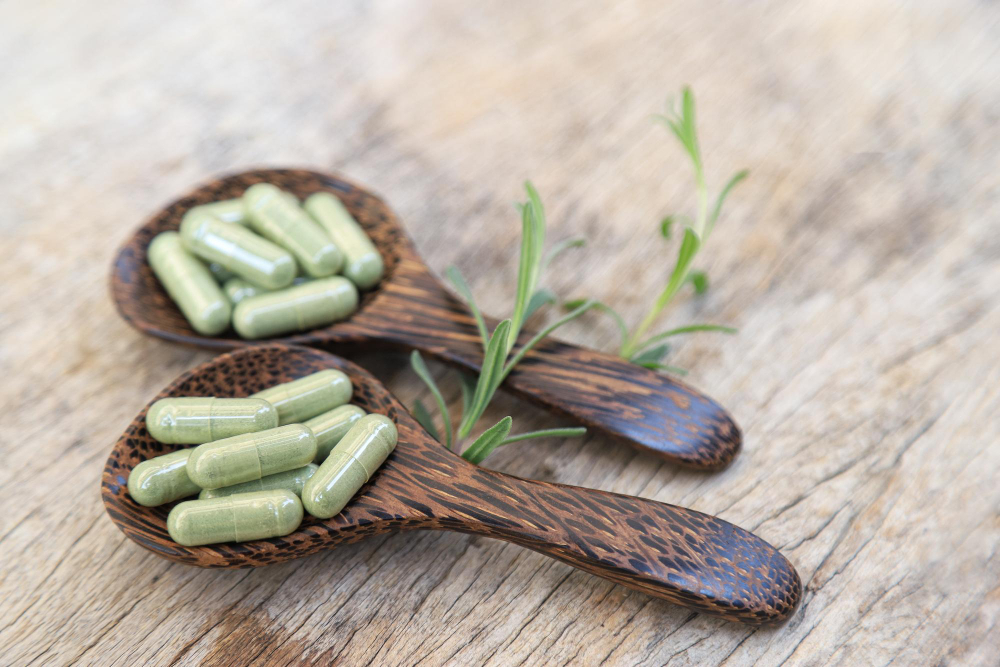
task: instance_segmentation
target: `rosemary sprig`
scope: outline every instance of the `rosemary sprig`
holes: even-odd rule
[[[690,89],[685,86],[679,108],[669,102],[667,114],[655,116],[656,120],[665,124],[683,147],[692,164],[696,189],[696,213],[694,218],[683,216],[669,216],[660,221],[660,234],[669,241],[675,224],[683,224],[683,232],[676,261],[665,286],[638,325],[630,331],[623,318],[612,308],[602,303],[595,303],[593,308],[612,317],[621,332],[620,356],[644,367],[683,374],[683,370],[660,363],[670,349],[663,341],[673,336],[695,332],[712,331],[733,334],[736,330],[725,326],[710,324],[700,324],[678,327],[652,336],[647,333],[681,289],[690,283],[698,295],[708,289],[708,278],[704,272],[692,270],[693,260],[709,238],[721,213],[722,205],[734,186],[747,177],[749,172],[744,169],[732,176],[719,193],[711,207],[696,130],[694,97]],[[573,310],[583,304],[583,299],[564,303],[566,309]]]
[[[583,245],[583,239],[573,238],[557,244],[543,257],[542,253],[545,237],[545,217],[541,197],[530,182],[525,184],[528,200],[518,206],[522,220],[522,233],[518,276],[513,315],[499,323],[492,333],[488,331],[485,321],[464,278],[455,266],[447,269],[447,277],[472,311],[481,338],[484,355],[481,371],[476,379],[462,373],[462,416],[453,438],[453,425],[443,397],[419,352],[413,351],[410,365],[430,390],[444,423],[445,445],[450,448],[469,437],[502,382],[527,353],[552,332],[598,304],[584,300],[561,318],[545,327],[515,351],[516,342],[525,321],[540,308],[557,301],[556,295],[550,290],[538,286],[543,272],[552,260],[567,249]],[[478,464],[499,446],[540,437],[564,437],[584,435],[586,428],[545,429],[509,436],[513,419],[508,416],[482,433],[460,454],[468,460]],[[422,402],[414,404],[414,415],[425,429],[437,440],[442,441],[433,420]]]

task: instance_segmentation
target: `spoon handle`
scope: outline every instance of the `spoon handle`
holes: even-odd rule
[[[634,365],[619,357],[546,338],[533,348],[506,378],[504,387],[554,413],[565,415],[593,429],[672,462],[701,470],[721,469],[732,461],[742,444],[741,431],[726,411],[710,398],[668,376]],[[330,337],[320,343],[379,341],[398,348],[416,349],[453,366],[478,373],[484,352],[474,319],[465,305],[452,296],[418,260],[403,256],[392,281],[375,294],[370,304],[349,321],[329,329]],[[517,346],[525,344],[534,334],[522,331]],[[492,331],[496,323],[487,317],[487,327]]]
[[[399,448],[375,487],[348,508],[351,520],[407,516],[417,507],[424,519],[410,526],[478,534],[515,543],[632,589],[702,612],[749,624],[760,624],[784,620],[793,610],[801,595],[801,582],[793,566],[773,546],[745,530],[716,517],[655,501],[590,489],[522,479],[469,464],[441,448],[421,432],[406,430],[408,439],[429,441],[418,449]]]

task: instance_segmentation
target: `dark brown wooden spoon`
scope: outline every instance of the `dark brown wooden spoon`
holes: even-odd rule
[[[233,332],[214,338],[201,336],[192,329],[156,279],[146,261],[146,247],[159,232],[177,229],[184,213],[195,205],[237,197],[253,183],[270,182],[301,197],[323,189],[340,197],[382,252],[386,266],[386,276],[378,288],[363,295],[359,309],[349,320],[327,327],[268,341],[299,344],[339,351],[343,344],[383,345],[419,350],[451,365],[478,372],[483,354],[474,320],[465,305],[450,294],[420,259],[396,216],[380,199],[365,189],[336,176],[304,170],[265,169],[243,172],[208,183],[172,203],[145,223],[118,253],[111,278],[111,295],[121,315],[140,331],[172,341],[221,351],[261,343],[239,339]],[[505,387],[526,399],[677,464],[705,470],[721,469],[730,463],[741,446],[741,432],[733,420],[716,402],[678,381],[626,362],[615,356],[547,339],[533,349],[506,379]],[[531,333],[523,333],[518,344],[526,343]],[[491,331],[497,322],[487,319]]]
[[[110,518],[129,538],[166,559],[203,567],[234,568],[282,562],[386,532],[418,529],[447,530],[482,535],[515,543],[625,586],[703,612],[746,623],[759,624],[783,620],[792,612],[801,595],[800,579],[791,564],[770,545],[750,533],[716,517],[644,499],[571,486],[520,479],[471,464],[429,437],[399,402],[375,378],[356,365],[316,349],[281,345],[254,347],[222,355],[185,374],[156,396],[242,396],[328,368],[342,369],[354,382],[353,402],[369,412],[381,413],[396,421],[400,439],[392,455],[340,514],[326,521],[308,517],[297,531],[283,538],[186,548],[171,541],[165,528],[170,505],[150,509],[133,502],[126,488],[128,474],[139,462],[178,448],[153,441],[145,427],[146,406],[133,420],[111,451],[102,476],[102,497]]]

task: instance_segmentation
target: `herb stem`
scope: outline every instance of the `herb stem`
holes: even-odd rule
[[[559,428],[545,429],[522,433],[505,438],[500,444],[501,446],[526,440],[547,437],[570,437],[581,436],[586,433],[586,428],[582,427],[573,427],[569,428]]]
[[[526,343],[511,359],[503,370],[497,383],[497,385],[504,380],[511,371],[535,345],[547,336],[560,327],[579,316],[595,305],[595,301],[587,300],[581,305],[540,331]]]
[[[483,348],[485,353],[489,337],[484,318],[475,301],[467,284],[458,268],[454,266],[450,266],[446,271],[447,277],[468,305],[474,317],[480,336]]]

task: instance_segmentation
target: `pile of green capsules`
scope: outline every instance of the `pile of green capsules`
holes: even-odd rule
[[[198,445],[143,461],[134,468],[128,478],[128,494],[142,506],[157,506],[197,494],[199,499],[178,503],[168,514],[167,527],[171,538],[180,545],[191,546],[234,541],[239,542],[288,535],[298,528],[306,512],[321,519],[336,516],[394,450],[398,433],[392,420],[348,404],[354,389],[348,376],[332,368],[258,392],[247,398],[191,397],[165,398],[154,403],[147,412],[146,425],[151,436],[162,443]]]
[[[232,325],[238,335],[250,340],[323,326],[348,317],[358,306],[358,290],[370,289],[381,280],[385,266],[379,251],[336,196],[323,191],[310,195],[301,207],[297,198],[269,183],[259,183],[248,188],[240,198],[196,206],[185,214],[178,232],[162,232],[151,241],[147,254],[153,272],[194,329],[204,335],[217,336]]]

